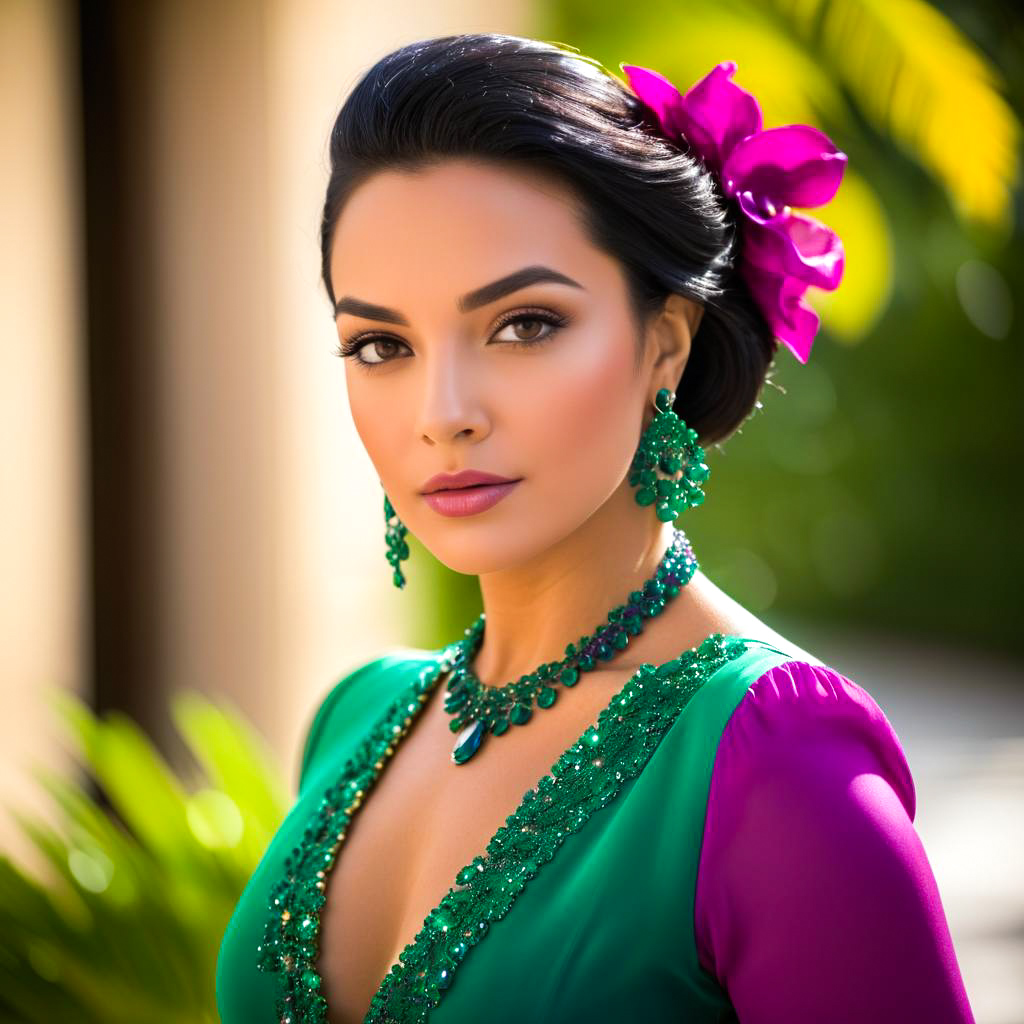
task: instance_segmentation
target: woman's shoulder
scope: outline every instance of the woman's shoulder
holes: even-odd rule
[[[870,679],[852,678],[823,657],[810,652],[783,638],[773,649],[778,652],[777,660],[764,664],[750,684],[732,722],[733,732],[754,738],[755,734],[792,741],[805,734],[810,740],[824,731],[842,734],[848,738],[870,743],[879,750],[891,746],[904,767],[903,750],[895,730],[879,700],[872,694]]]
[[[890,780],[913,819],[915,804],[914,785],[903,747],[883,707],[870,691],[870,681],[851,678],[815,651],[802,646],[749,613],[718,618],[719,631],[734,654],[704,684],[691,702],[690,716],[701,733],[717,737],[719,770],[727,764],[731,777],[764,777],[770,769],[780,779],[787,767],[804,769],[810,761],[855,748],[871,756]]]
[[[795,766],[815,757],[820,761],[826,748],[836,752],[856,748],[870,753],[897,790],[912,820],[915,806],[914,786],[903,746],[880,701],[871,693],[870,680],[854,679],[817,654],[772,631],[760,632],[747,640],[748,659],[741,694],[722,732],[724,756],[736,770],[763,771],[773,764],[780,772],[784,764]]]
[[[403,690],[424,667],[437,661],[440,652],[408,647],[396,647],[347,669],[329,687],[310,714],[304,742],[299,777],[300,788],[323,741],[342,721],[369,716],[374,717]]]

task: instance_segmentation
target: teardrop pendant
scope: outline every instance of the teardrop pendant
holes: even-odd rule
[[[469,760],[479,749],[486,729],[483,721],[475,720],[468,723],[459,733],[452,751],[452,761],[456,764],[462,764]]]

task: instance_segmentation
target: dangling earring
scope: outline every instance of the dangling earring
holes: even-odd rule
[[[388,497],[385,492],[384,499],[384,511],[386,525],[387,559],[393,568],[393,585],[400,589],[405,587],[406,579],[401,570],[399,563],[409,557],[409,547],[405,539],[408,530],[398,516]]]
[[[629,483],[639,487],[635,495],[636,502],[643,507],[657,502],[657,517],[663,522],[674,521],[685,508],[702,504],[705,496],[699,485],[710,477],[710,469],[704,462],[704,450],[697,442],[698,435],[672,409],[676,394],[665,387],[658,391],[655,401],[656,414],[643,433],[630,470]],[[656,475],[656,468],[670,476],[658,479]],[[678,478],[674,475],[682,469],[684,474]]]

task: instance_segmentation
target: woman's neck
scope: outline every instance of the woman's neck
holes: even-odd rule
[[[473,662],[474,673],[487,685],[500,685],[514,680],[545,662],[562,661],[566,645],[593,631],[606,620],[609,610],[626,602],[629,594],[651,578],[672,542],[674,526],[641,513],[627,488],[622,502],[613,497],[571,535],[527,563],[479,576],[486,621],[483,642]]]

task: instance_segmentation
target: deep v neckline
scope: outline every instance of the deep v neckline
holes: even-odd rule
[[[639,774],[663,736],[691,697],[710,676],[746,650],[746,644],[767,642],[716,631],[669,662],[641,664],[597,715],[596,719],[523,797],[480,854],[456,873],[454,883],[425,917],[421,927],[379,983],[362,1024],[381,1024],[386,1021],[422,1022],[438,1004],[468,950],[487,933],[490,921],[501,919],[543,863],[552,859],[560,844],[616,796],[624,783]],[[391,702],[356,748],[318,804],[302,842],[284,861],[284,877],[271,888],[263,941],[257,949],[258,968],[278,975],[276,1013],[281,1024],[325,1024],[328,1014],[318,971],[320,912],[326,900],[327,878],[354,817],[452,665],[455,644],[443,648]]]

